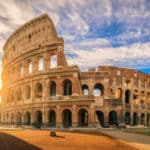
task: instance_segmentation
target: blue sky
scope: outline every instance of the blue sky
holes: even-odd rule
[[[53,21],[55,25],[59,35],[63,37],[65,42],[65,53],[67,57],[69,64],[78,64],[81,69],[87,69],[91,67],[96,67],[101,65],[105,65],[123,67],[131,68],[140,70],[147,73],[150,73],[150,0],[6,0],[2,1],[0,1],[0,53],[2,58],[2,48],[6,40],[11,34],[15,30],[21,25],[31,19],[44,13],[47,13]]]

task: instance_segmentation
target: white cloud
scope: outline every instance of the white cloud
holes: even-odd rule
[[[137,43],[130,46],[126,46],[117,48],[109,47],[96,49],[94,48],[87,51],[74,48],[74,51],[73,51],[77,56],[78,57],[74,59],[70,58],[69,62],[72,64],[77,64],[82,68],[86,68],[94,66],[105,65],[115,65],[124,67],[128,66],[131,67],[141,66],[147,66],[147,62],[148,63],[150,63],[148,60],[150,57],[150,53],[149,46],[150,48],[150,43],[145,43],[143,44]],[[146,58],[148,62],[147,61],[144,65]]]

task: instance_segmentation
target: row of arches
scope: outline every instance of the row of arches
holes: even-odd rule
[[[140,114],[140,115],[136,112],[134,112],[133,115],[133,125],[139,125],[137,124],[145,125],[145,118],[146,120],[146,124],[149,125],[150,125],[150,114],[147,114],[147,116],[143,113]],[[126,112],[125,115],[125,124],[130,125],[132,120],[131,121],[131,116],[130,112]]]
[[[23,92],[21,91],[24,91],[20,88],[19,88],[16,90],[16,94],[12,89],[10,90],[9,91],[7,98],[7,102],[9,102],[13,101],[13,100],[16,96],[16,100],[21,100],[23,96]],[[69,80],[67,79],[63,81],[62,84],[63,91],[63,95],[72,95],[72,82]],[[37,98],[42,98],[43,94],[43,89],[44,91],[42,83],[39,82],[35,84],[34,97]],[[56,96],[57,94],[57,86],[55,81],[51,81],[50,83],[49,81],[48,88],[48,96]],[[24,92],[25,96],[25,99],[30,99],[31,97],[32,90],[30,85],[26,85],[25,88]],[[15,94],[17,95],[14,95]]]
[[[124,116],[124,121],[126,125],[139,125],[137,124],[146,125],[150,126],[150,113],[144,114],[146,113],[142,113],[141,112],[140,117],[137,112],[134,112],[131,117],[131,115],[130,112],[126,112]],[[18,125],[23,125],[21,124],[27,125],[31,125],[33,120],[33,118],[31,122],[31,118],[33,117],[29,111],[27,111],[24,116],[24,118],[20,112],[17,113],[15,117],[13,113],[10,115],[10,121],[8,121],[12,124],[16,123]],[[78,126],[88,126],[89,124],[89,112],[85,109],[83,108],[79,110],[77,114]],[[72,111],[69,109],[64,109],[62,112],[62,124],[64,128],[72,127]],[[49,110],[47,116],[47,126],[54,127],[56,126],[56,121],[57,113],[54,111],[56,110]],[[119,117],[117,113],[117,112],[113,110],[114,111],[110,111],[108,115],[108,119],[107,122],[111,125],[118,125],[120,115]],[[43,114],[41,110],[37,110],[34,115],[34,123],[42,125],[43,123]],[[100,125],[103,126],[105,125],[105,119],[107,118],[102,111],[95,111],[95,114]],[[8,119],[9,117],[8,113],[6,116],[6,119]],[[4,120],[5,122],[5,117]],[[0,117],[1,119],[1,115]],[[16,117],[16,121],[15,119]],[[140,123],[139,121],[140,119]]]

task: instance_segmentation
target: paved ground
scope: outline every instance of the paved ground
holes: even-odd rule
[[[99,131],[110,136],[114,137],[123,141],[139,149],[140,150],[150,150],[150,136],[136,134],[134,133],[129,133],[123,132],[119,130],[113,129],[100,129]]]
[[[37,130],[24,130],[8,131],[0,130],[0,150],[52,150],[50,149],[59,150],[134,150],[136,149],[132,147],[113,138],[111,138],[102,134],[98,132],[95,132],[99,135],[94,135],[95,133],[86,134],[80,133],[61,132],[57,132],[58,137],[53,137],[49,136],[49,131]]]

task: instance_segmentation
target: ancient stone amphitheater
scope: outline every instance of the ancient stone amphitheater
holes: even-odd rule
[[[72,66],[68,66],[64,53],[64,43],[63,38],[59,37],[58,36],[52,20],[45,14],[25,23],[11,35],[4,46],[3,66],[2,77],[2,102],[0,108],[0,123],[7,124],[25,125],[27,126],[35,124],[40,124],[51,127],[93,127],[104,126],[122,123],[129,125],[140,125],[150,126],[150,76],[141,72],[135,70],[123,68],[103,66],[97,69],[93,68],[83,73],[76,65]]]

